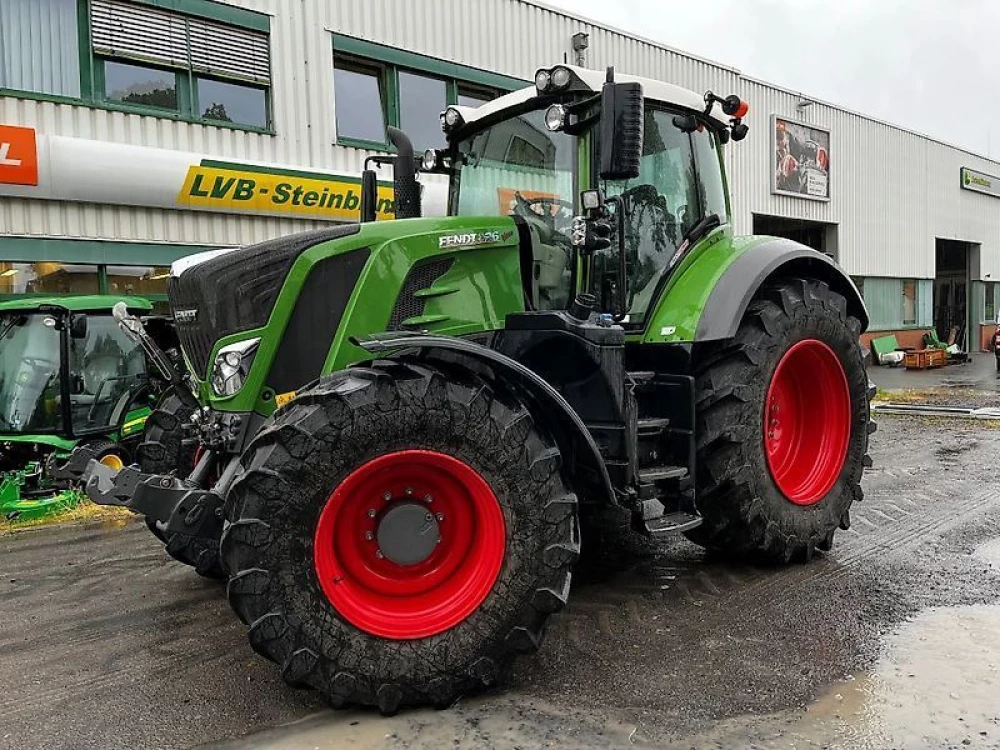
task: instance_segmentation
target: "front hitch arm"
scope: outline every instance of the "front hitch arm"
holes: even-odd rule
[[[99,505],[122,507],[155,521],[162,531],[169,535],[175,533],[218,540],[222,532],[223,500],[219,493],[196,486],[193,482],[183,480],[171,475],[143,474],[135,464],[118,470],[98,462],[93,452],[86,448],[77,448],[62,466],[55,470],[59,477],[72,481],[80,481],[89,499]],[[201,460],[208,461],[209,455]]]

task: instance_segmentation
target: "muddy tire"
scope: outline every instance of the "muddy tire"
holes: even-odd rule
[[[701,352],[696,368],[697,453],[696,478],[703,525],[688,533],[689,539],[712,550],[760,561],[779,562],[810,559],[816,549],[830,549],[836,529],[849,527],[851,505],[863,498],[860,481],[867,459],[868,436],[876,428],[870,417],[871,389],[859,347],[860,321],[849,313],[845,298],[820,281],[791,280],[766,287],[747,310],[735,338]]]
[[[186,476],[194,466],[196,449],[191,445],[184,443],[184,424],[190,420],[192,410],[171,389],[166,392],[146,422],[142,443],[136,448],[137,460],[143,473],[166,474],[174,473],[180,476]],[[218,542],[176,533],[168,536],[149,518],[145,518],[146,526],[163,543],[168,554],[176,560],[194,568],[198,574],[210,578],[221,579],[226,576],[219,563]]]
[[[245,469],[228,494],[221,554],[230,573],[229,602],[248,628],[251,647],[279,665],[288,684],[320,690],[332,705],[364,704],[392,714],[402,705],[449,705],[462,695],[499,682],[515,654],[537,650],[548,616],[564,607],[580,545],[576,498],[562,478],[560,454],[523,406],[468,375],[421,365],[378,363],[371,368],[353,368],[324,378],[270,418],[243,455]],[[428,519],[422,529],[406,527],[406,516]]]

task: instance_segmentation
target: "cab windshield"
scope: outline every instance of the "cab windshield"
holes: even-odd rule
[[[15,314],[0,317],[0,432],[15,433],[45,433],[58,431],[62,424],[60,409],[60,333],[55,329],[56,320],[50,316],[39,314]]]
[[[73,435],[104,431],[118,424],[146,381],[146,360],[141,348],[122,333],[110,315],[87,315],[87,334],[80,338],[68,337],[68,381],[64,386],[61,373],[61,322],[51,315],[17,313],[0,317],[0,433],[54,433]],[[71,426],[63,423],[63,399],[68,397]]]
[[[515,116],[484,129],[459,144],[451,185],[450,214],[468,216],[516,216],[525,220],[531,233],[535,267],[532,298],[537,309],[560,309],[566,306],[570,295],[572,251],[570,235],[575,208],[574,171],[577,155],[577,138],[562,132],[552,132],[545,127],[543,111],[535,110]]]

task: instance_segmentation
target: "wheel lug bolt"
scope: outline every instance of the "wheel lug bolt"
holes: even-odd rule
[[[371,531],[367,531],[366,533],[365,531],[365,539],[369,541],[371,541],[374,539],[374,535]]]
[[[383,495],[383,499],[385,502],[389,502],[392,498],[392,497],[391,493],[387,491]]]
[[[433,515],[429,513],[425,515],[425,520],[429,522],[433,520]]]
[[[405,489],[405,494],[410,497],[413,493],[413,490],[410,486]]]
[[[377,515],[375,509],[369,509],[367,512],[368,517],[373,518]]]
[[[443,521],[444,519],[444,514],[442,513],[438,513],[436,516],[437,520],[439,521]]]
[[[378,559],[384,559],[384,555],[381,550],[376,550],[375,555]]]
[[[432,495],[428,494],[424,497],[424,502],[428,503],[432,503],[433,499]]]

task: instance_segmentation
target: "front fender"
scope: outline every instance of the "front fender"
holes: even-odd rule
[[[354,341],[356,345],[373,354],[387,353],[402,356],[409,352],[433,354],[450,353],[458,364],[466,366],[480,376],[499,382],[512,391],[528,406],[537,422],[550,432],[561,452],[568,480],[578,491],[582,484],[589,491],[582,501],[617,503],[616,496],[608,471],[594,438],[575,411],[556,389],[534,372],[518,362],[488,347],[460,338],[422,334],[388,333]]]

